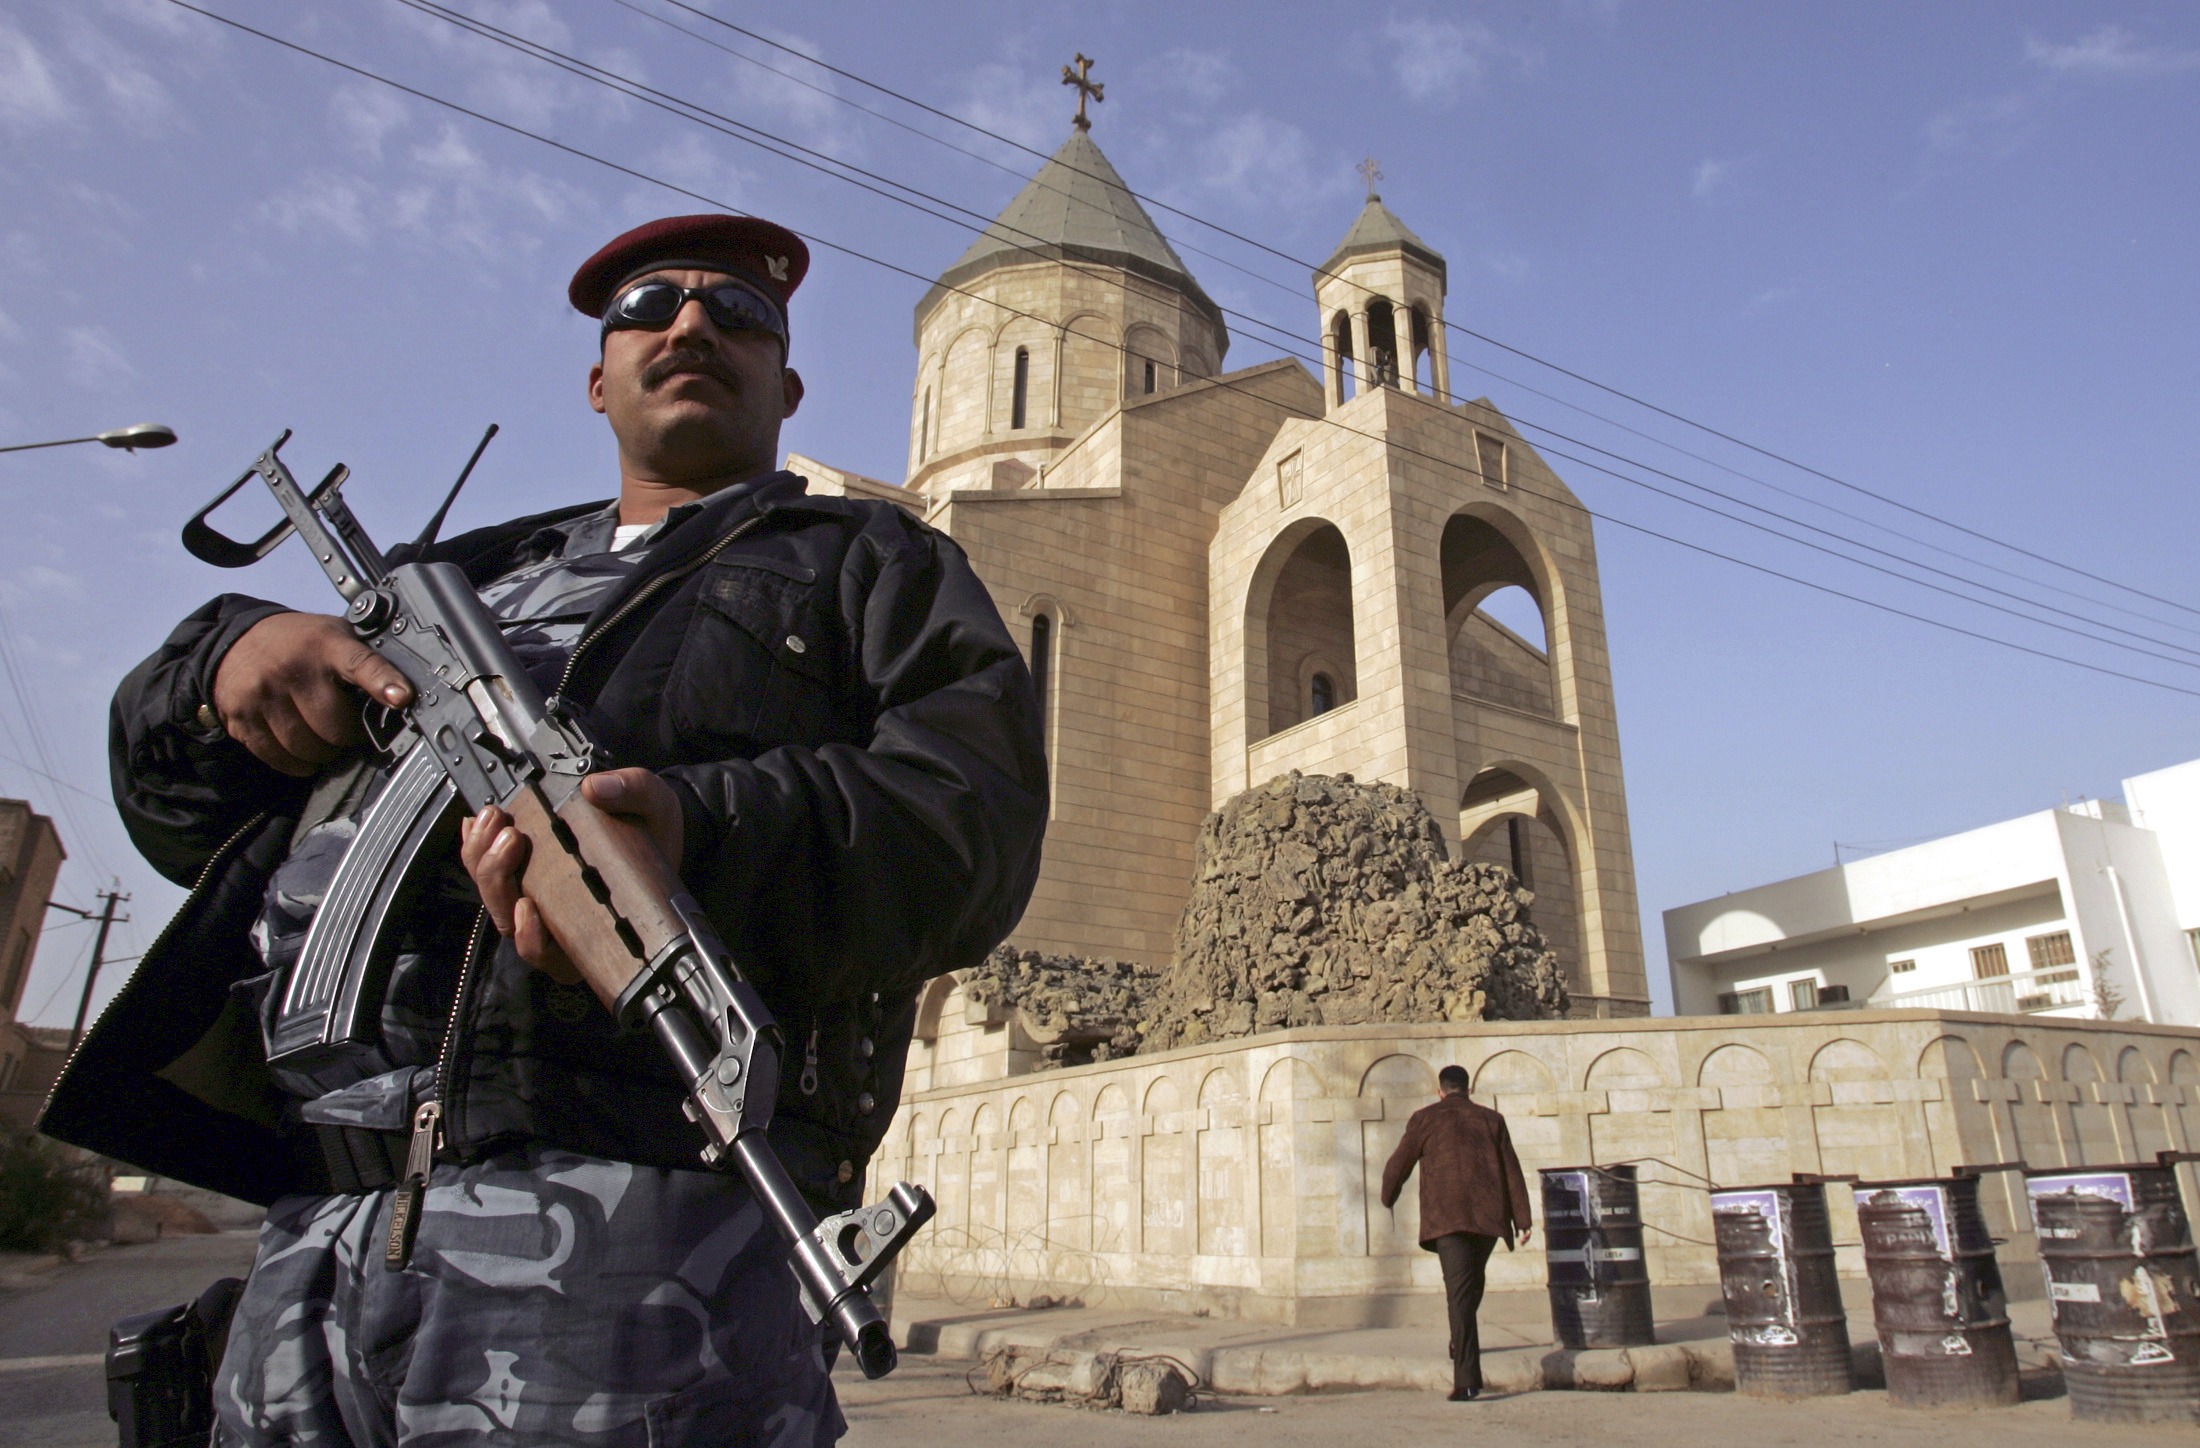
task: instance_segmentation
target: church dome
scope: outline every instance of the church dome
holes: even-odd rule
[[[1401,252],[1433,268],[1441,284],[1446,280],[1447,268],[1444,258],[1417,235],[1375,195],[1371,195],[1360,214],[1328,260],[1315,275],[1317,285],[1357,256],[1379,253]]]
[[[1177,289],[1218,329],[1223,326],[1221,313],[1190,273],[1086,130],[1077,128],[1021,191],[924,296],[916,310],[918,328],[943,297],[998,268],[1040,261],[1080,261],[1124,270]]]

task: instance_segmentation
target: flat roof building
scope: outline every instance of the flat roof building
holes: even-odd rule
[[[2124,780],[2124,801],[2085,801],[1665,911],[1664,917],[1675,1009],[1681,1015],[1776,1012],[1867,1005],[2200,1025],[2200,760]]]

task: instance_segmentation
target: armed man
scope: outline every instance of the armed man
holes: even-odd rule
[[[420,691],[346,620],[228,594],[194,612],[118,690],[111,725],[116,801],[140,851],[192,894],[67,1069],[41,1122],[47,1132],[159,1173],[271,1206],[213,1384],[217,1443],[832,1443],[845,1430],[827,1374],[832,1341],[805,1310],[783,1241],[744,1176],[706,1170],[688,1083],[647,1031],[623,1030],[582,978],[532,886],[530,834],[490,807],[423,847],[424,868],[393,899],[363,1038],[305,1058],[272,1038],[317,913],[393,772],[361,709],[411,709]],[[807,495],[803,479],[776,469],[779,431],[804,394],[788,362],[788,304],[808,265],[801,240],[763,220],[712,215],[661,219],[617,237],[579,268],[567,295],[602,331],[587,395],[618,441],[619,495],[479,530],[424,549],[463,570],[533,684],[602,751],[578,797],[645,833],[776,1018],[787,1042],[769,1145],[820,1214],[858,1205],[865,1166],[894,1112],[921,982],[979,959],[1012,929],[1034,885],[1046,810],[1045,766],[1032,680],[984,588],[954,544],[889,504]]]

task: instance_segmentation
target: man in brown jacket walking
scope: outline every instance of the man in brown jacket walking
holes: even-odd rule
[[[1440,1098],[1412,1115],[1400,1143],[1386,1165],[1381,1188],[1382,1205],[1393,1208],[1408,1176],[1420,1163],[1420,1246],[1439,1255],[1445,1284],[1454,1375],[1452,1402],[1476,1399],[1482,1387],[1476,1314],[1484,1293],[1486,1265],[1497,1241],[1527,1243],[1533,1227],[1525,1180],[1502,1114],[1469,1100],[1467,1071],[1453,1064],[1439,1071]]]

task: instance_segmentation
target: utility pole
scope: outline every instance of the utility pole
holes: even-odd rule
[[[58,902],[49,902],[49,907],[66,910],[84,919],[97,919],[99,926],[92,949],[88,974],[70,1040],[69,1050],[72,1055],[83,1035],[96,981],[104,960],[104,951],[113,924],[130,918],[116,916],[117,905],[131,897],[114,890],[97,892],[104,905],[98,914]]]

